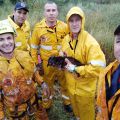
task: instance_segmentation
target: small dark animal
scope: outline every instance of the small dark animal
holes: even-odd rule
[[[72,57],[64,57],[60,56],[56,57],[57,56],[51,56],[48,60],[48,66],[51,66],[59,68],[64,68],[65,67],[67,63],[65,62],[65,58],[66,58],[73,64],[77,66],[81,66],[82,65],[79,61]]]

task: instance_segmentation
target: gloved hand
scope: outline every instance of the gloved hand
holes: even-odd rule
[[[76,65],[72,64],[66,57],[65,62],[68,64],[64,67],[70,72],[74,72],[75,70]]]
[[[41,85],[42,91],[42,98],[45,102],[46,101],[49,99],[50,95],[50,90],[47,84],[48,83],[43,82]]]

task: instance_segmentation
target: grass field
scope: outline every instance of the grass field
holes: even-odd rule
[[[119,0],[114,0],[110,2],[108,3],[110,4],[96,4],[101,1],[100,0],[96,3],[97,2],[89,2],[88,0],[84,0],[84,2],[81,1],[83,0],[77,0],[77,2],[74,1],[76,0],[70,0],[64,4],[63,5],[62,1],[60,5],[60,0],[58,0],[59,5],[59,10],[60,14],[59,15],[59,19],[65,21],[66,14],[70,8],[76,4],[77,4],[77,6],[81,7],[85,13],[86,19],[85,28],[88,32],[92,34],[100,44],[106,56],[107,64],[114,60],[113,51],[113,43],[114,37],[113,33],[115,29],[120,23],[120,5]],[[57,94],[60,93],[59,88],[57,85],[53,107],[51,111],[49,112],[49,116],[50,120],[69,120],[73,118],[67,114],[63,111],[62,102],[60,95]],[[46,0],[29,0],[30,13],[28,18],[31,24],[31,28],[33,29],[34,24],[43,18],[43,5]],[[8,1],[10,0],[4,0],[4,4],[0,6],[0,20],[7,18],[7,15],[12,14],[13,9],[13,5]],[[104,3],[105,0],[102,2]],[[56,1],[58,1],[57,0],[53,0]]]

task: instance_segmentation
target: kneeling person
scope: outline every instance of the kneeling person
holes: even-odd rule
[[[36,86],[35,81],[32,80],[32,79],[34,72],[34,63],[28,52],[18,50],[14,50],[15,46],[15,34],[13,28],[7,24],[5,24],[1,23],[0,26],[0,119],[7,119],[11,120],[16,119],[23,119],[28,120],[31,116],[35,115],[35,119],[38,120],[44,120],[42,119],[48,120],[45,110],[44,113],[44,118],[41,118],[41,110],[43,110],[43,109],[39,104],[36,93]],[[42,81],[36,81],[39,83]]]

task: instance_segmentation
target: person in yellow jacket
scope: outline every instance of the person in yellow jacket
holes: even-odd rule
[[[72,7],[67,14],[66,19],[67,19],[67,23],[69,28],[70,34],[66,35],[62,43],[62,48],[60,54],[60,55],[65,56],[72,57],[79,61],[82,65],[80,66],[73,64],[66,58],[65,60],[66,64],[65,69],[66,82],[69,93],[70,98],[73,111],[77,119],[78,120],[94,120],[95,118],[95,101],[96,85],[98,80],[98,76],[101,70],[105,67],[106,61],[105,62],[105,57],[98,43],[88,32],[84,30],[85,18],[84,12],[83,12],[81,8],[77,7]]]
[[[115,37],[114,44],[114,55],[116,59],[116,60],[107,66],[104,71],[101,72],[99,79],[98,93],[97,100],[97,115],[96,120],[119,120],[120,118],[120,24],[116,29],[114,33]]]
[[[29,54],[29,52],[19,50],[15,50],[15,36],[13,28],[7,24],[0,23],[0,120],[25,120],[29,120],[29,118],[34,116],[35,118],[35,120],[48,120],[48,118],[45,109],[40,105],[39,100],[37,94],[36,83],[40,84],[42,86],[43,92],[47,92],[45,93],[49,95],[49,92],[47,86],[40,78],[40,76],[38,80],[36,75],[37,70],[35,73],[35,79],[37,81],[33,81],[34,67],[34,62]]]
[[[14,9],[13,15],[9,15],[8,17],[9,18],[3,21],[11,25],[16,31],[17,35],[15,45],[17,49],[26,51],[30,49],[29,45],[30,33],[30,25],[28,21],[25,19],[27,19],[27,15],[29,11],[28,8],[27,4],[23,2],[17,2]]]
[[[72,110],[70,106],[70,103],[69,98],[67,94],[68,94],[66,88],[66,84],[64,75],[63,71],[61,71],[49,66],[47,66],[49,57],[52,56],[57,56],[61,47],[61,44],[62,40],[64,37],[68,32],[67,25],[63,22],[59,20],[57,20],[58,12],[57,6],[56,3],[52,2],[47,2],[44,7],[44,14],[45,18],[35,25],[32,35],[31,42],[30,40],[31,46],[31,54],[36,64],[38,64],[38,51],[41,53],[40,54],[41,58],[43,62],[44,75],[43,76],[44,81],[46,81],[50,87],[51,88],[51,92],[52,94],[48,102],[44,102],[43,100],[43,106],[46,108],[50,108],[50,107],[52,103],[53,89],[53,85],[56,78],[56,76],[58,80],[60,80],[61,87],[62,93],[62,97],[64,101],[65,108],[68,112],[72,112]],[[38,49],[40,46],[40,49],[38,50]]]

